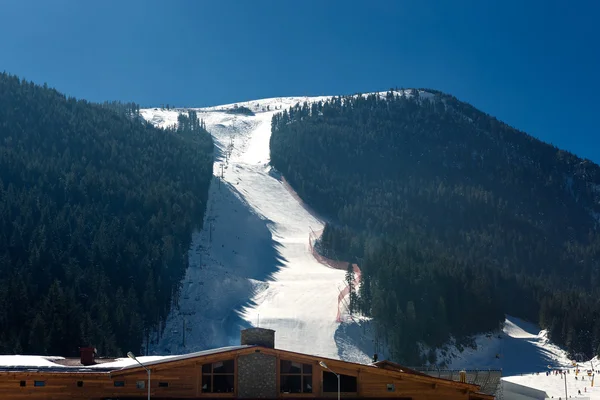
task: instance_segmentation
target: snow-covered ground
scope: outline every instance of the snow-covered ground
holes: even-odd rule
[[[548,398],[565,398],[565,388],[569,398],[587,398],[596,400],[600,399],[600,391],[598,379],[593,372],[591,377],[587,371],[600,370],[600,363],[597,357],[596,357],[588,362],[578,363],[579,373],[575,374],[576,368],[567,360],[563,360],[565,364],[562,370],[569,373],[563,374],[553,374],[549,368],[542,369],[537,373],[509,376],[503,378],[503,382],[513,383],[543,391],[547,394]]]
[[[458,351],[456,346],[451,344],[444,349],[437,349],[438,362],[445,362],[449,369],[470,369],[474,368],[489,369],[502,369],[505,376],[531,373],[545,370],[548,365],[559,366],[567,366],[570,362],[563,350],[548,341],[546,331],[541,331],[539,327],[515,317],[507,316],[502,331],[478,335],[475,339],[476,348],[465,347],[462,352]]]
[[[502,331],[479,335],[475,338],[476,348],[465,347],[463,351],[459,351],[455,345],[450,344],[444,349],[438,350],[438,361],[446,361],[446,369],[489,369],[502,370],[502,382],[508,382],[539,390],[545,392],[549,398],[564,398],[565,390],[565,383],[564,376],[550,373],[547,377],[546,372],[557,370],[570,370],[566,380],[568,396],[575,398],[580,397],[595,399],[600,399],[600,389],[591,386],[591,378],[587,374],[587,370],[593,370],[592,363],[596,370],[600,370],[600,364],[596,358],[590,361],[579,363],[580,373],[575,380],[575,368],[564,350],[553,344],[548,340],[546,331],[540,329],[535,325],[515,317],[507,316]],[[507,387],[506,392],[516,389]],[[597,381],[593,384],[598,385]]]
[[[252,116],[228,113],[223,110],[234,108],[234,104],[196,110],[199,118],[203,119],[218,149],[203,230],[194,235],[190,253],[190,266],[186,273],[178,307],[173,310],[162,334],[150,347],[152,354],[170,354],[200,350],[239,343],[239,331],[241,327],[256,326],[275,329],[277,348],[359,362],[370,362],[372,355],[372,343],[358,321],[347,326],[336,322],[339,290],[343,287],[345,271],[334,269],[320,263],[311,254],[309,240],[311,229],[317,231],[323,229],[323,222],[308,211],[269,165],[270,157],[269,143],[271,132],[271,119],[274,113],[297,103],[325,100],[329,97],[308,98],[299,97],[269,99],[236,104],[252,109],[256,114]],[[178,110],[142,109],[143,117],[160,127],[173,125],[176,121]]]
[[[568,368],[569,373],[565,375],[555,374],[550,373],[547,377],[545,370],[537,374],[529,374],[521,376],[512,376],[502,378],[503,382],[513,383],[545,392],[548,398],[552,398],[556,399],[560,398],[565,399],[565,385],[567,394],[569,398],[587,398],[596,400],[600,399],[600,391],[598,378],[594,377],[594,386],[592,386],[592,377],[588,376],[586,370],[591,369],[589,361],[582,366],[580,364],[580,373],[575,376],[575,367]],[[598,367],[595,361],[593,366]],[[565,376],[566,378],[566,386],[565,383]]]

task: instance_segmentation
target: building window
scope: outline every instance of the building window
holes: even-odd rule
[[[77,381],[77,387],[83,387],[83,381]]]
[[[387,391],[390,392],[394,392],[395,390],[395,385],[393,384],[387,384]]]
[[[235,363],[233,359],[202,365],[202,393],[234,393],[234,383]]]
[[[139,389],[145,389],[145,381],[141,380],[143,381],[137,381],[136,384],[136,388]]]
[[[312,364],[306,364],[285,360],[280,360],[280,392],[285,393],[312,393]]]
[[[159,382],[158,387],[162,387],[164,388],[169,387],[169,383],[167,382]]]
[[[323,392],[328,393],[337,393],[338,389],[338,379],[335,374],[328,371],[323,371]],[[351,393],[357,393],[357,378],[354,376],[340,374],[340,392]]]
[[[34,386],[37,387],[44,387],[45,385],[45,381],[34,381]]]
[[[124,387],[125,385],[125,381],[115,381],[114,383],[114,387]]]
[[[25,387],[26,385],[26,381],[20,381],[20,385],[21,387]]]

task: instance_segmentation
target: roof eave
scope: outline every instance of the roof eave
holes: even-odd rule
[[[253,349],[260,346],[249,345],[247,346],[239,346],[235,348],[228,349],[221,351],[216,351],[204,354],[192,353],[179,357],[162,360],[158,360],[142,364],[146,367],[150,368],[158,366],[162,366],[174,363],[183,362],[196,358],[200,359],[202,358],[226,354],[233,353],[239,354],[248,352]],[[118,376],[132,372],[137,372],[137,370],[145,370],[145,368],[138,364],[133,364],[128,366],[123,367],[109,371],[110,376]]]

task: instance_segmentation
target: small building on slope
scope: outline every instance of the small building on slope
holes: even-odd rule
[[[150,395],[152,399],[336,399],[339,393],[341,398],[365,399],[369,398],[405,400],[459,399],[464,400],[493,400],[493,396],[481,393],[478,385],[437,378],[394,364],[394,369],[383,363],[367,365],[336,360],[278,349],[274,345],[275,331],[261,328],[251,328],[241,331],[241,345],[214,349],[177,356],[139,357],[143,366],[128,358],[95,360],[88,351],[83,351],[81,359],[67,359],[59,357],[15,356],[0,356],[0,391],[2,399],[56,400],[60,399],[89,400],[145,399],[148,395],[148,374],[146,368],[150,370]]]

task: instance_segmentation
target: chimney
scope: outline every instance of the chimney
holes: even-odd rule
[[[95,359],[96,349],[93,347],[81,347],[79,348],[80,354],[80,361],[83,366],[92,365],[97,364],[95,363]]]
[[[241,345],[255,345],[270,348],[274,348],[275,336],[275,331],[270,329],[260,328],[249,328],[241,331]]]
[[[373,356],[373,363],[376,363],[378,360],[378,356],[376,352]]]

